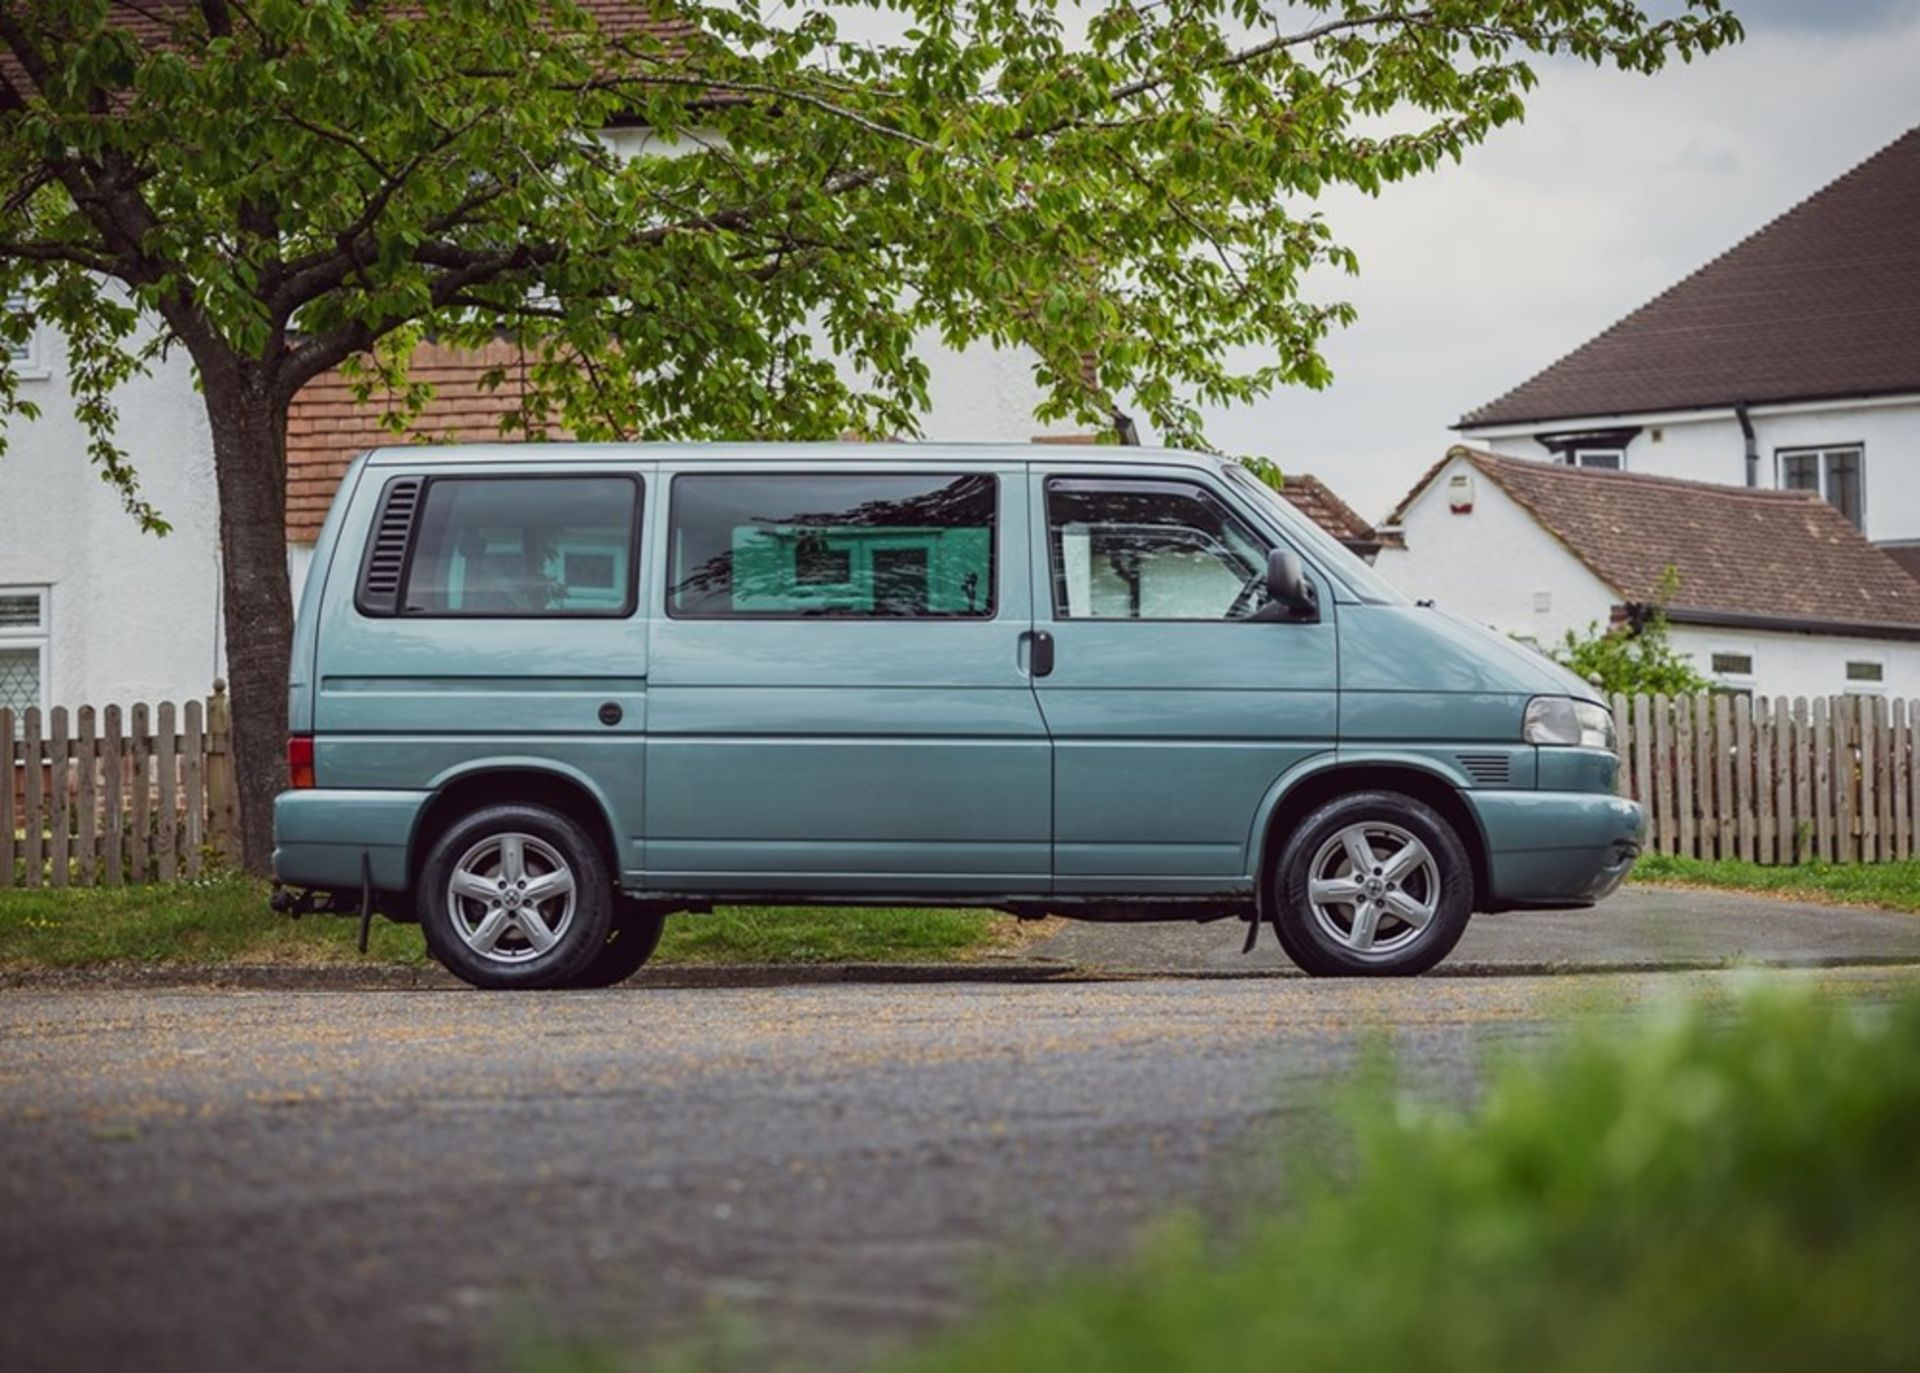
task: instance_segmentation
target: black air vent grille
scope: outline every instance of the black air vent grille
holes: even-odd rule
[[[1485,786],[1504,785],[1510,781],[1510,758],[1503,754],[1462,754],[1457,756],[1461,765],[1477,785]]]
[[[383,495],[375,532],[366,557],[358,600],[362,611],[371,614],[396,614],[407,550],[424,483],[417,478],[396,478],[389,483]]]

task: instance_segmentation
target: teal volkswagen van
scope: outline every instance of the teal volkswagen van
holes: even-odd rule
[[[1151,449],[898,445],[499,446],[381,449],[353,463],[317,543],[297,621],[291,679],[290,789],[278,799],[275,866],[284,905],[373,909],[421,924],[434,956],[470,984],[508,989],[606,985],[645,962],[667,916],[724,903],[957,904],[1104,920],[1238,920],[1271,926],[1290,957],[1310,974],[1406,975],[1444,958],[1475,911],[1591,905],[1619,884],[1637,855],[1641,810],[1615,794],[1612,721],[1591,688],[1523,646],[1400,595],[1236,461]]]

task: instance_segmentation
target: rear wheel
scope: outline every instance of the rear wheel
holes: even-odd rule
[[[1334,799],[1310,814],[1288,839],[1276,868],[1273,911],[1283,947],[1305,972],[1323,976],[1404,976],[1422,973],[1439,963],[1457,943],[1472,911],[1473,881],[1469,855],[1453,827],[1430,806],[1400,793],[1370,790]]]
[[[666,916],[660,911],[631,902],[621,902],[610,937],[583,972],[565,984],[568,988],[581,989],[605,988],[618,985],[639,970],[653,955],[663,934]]]
[[[476,987],[501,989],[564,987],[583,974],[607,943],[612,927],[613,894],[605,863],[593,839],[573,819],[545,807],[521,804],[483,806],[455,823],[434,842],[423,865],[414,897],[429,950],[452,973]]]

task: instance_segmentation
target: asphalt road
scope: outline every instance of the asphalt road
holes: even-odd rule
[[[1734,973],[1578,977],[1463,977],[1383,984],[1264,979],[613,991],[549,996],[455,992],[11,991],[0,993],[0,1367],[11,1369],[444,1369],[496,1366],[529,1331],[650,1346],[728,1314],[744,1317],[766,1343],[749,1365],[841,1367],[880,1344],[962,1316],[977,1301],[984,1273],[1004,1282],[1052,1259],[1112,1255],[1147,1220],[1184,1201],[1227,1215],[1271,1179],[1270,1161],[1323,1118],[1316,1094],[1374,1032],[1390,1032],[1419,1091],[1468,1094],[1484,1046],[1538,1039],[1572,1005],[1724,986]],[[1915,980],[1911,970],[1758,973],[1878,989]]]

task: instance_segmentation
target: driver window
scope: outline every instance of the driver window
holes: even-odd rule
[[[1225,620],[1246,618],[1264,605],[1267,546],[1201,488],[1179,482],[1054,479],[1047,487],[1049,539],[1055,613],[1060,619]]]

